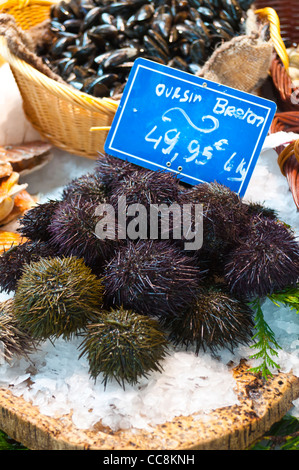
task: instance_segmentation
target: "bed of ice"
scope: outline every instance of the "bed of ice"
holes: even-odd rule
[[[141,428],[150,429],[157,424],[172,420],[175,416],[207,413],[212,409],[237,404],[238,400],[234,390],[235,383],[227,364],[232,360],[236,365],[241,358],[247,358],[253,353],[249,347],[241,346],[232,353],[227,350],[219,351],[219,357],[214,358],[208,353],[201,353],[196,357],[192,351],[170,349],[170,353],[163,363],[163,373],[154,373],[143,379],[135,386],[126,386],[125,391],[116,383],[109,383],[104,391],[100,376],[96,382],[89,378],[87,359],[78,359],[78,347],[80,340],[69,341],[58,340],[53,344],[48,341],[44,343],[37,353],[32,354],[29,359],[14,359],[11,364],[0,362],[0,387],[8,387],[15,396],[22,396],[29,402],[39,407],[40,412],[46,415],[58,418],[71,412],[74,425],[82,429],[90,429],[98,421],[114,430],[131,428],[136,429]],[[271,149],[261,154],[244,199],[263,203],[277,210],[281,219],[292,226],[295,231],[299,233],[299,217],[285,178],[281,174],[276,160],[277,154]],[[29,185],[30,194],[38,194],[41,201],[60,196],[63,187],[72,179],[94,169],[94,162],[90,160],[68,154],[55,148],[53,161],[37,172],[23,178]],[[275,361],[279,363],[281,372],[292,372],[299,377],[299,316],[289,309],[276,307],[269,301],[262,306],[266,320],[275,333],[276,338],[282,349]],[[20,102],[15,88],[13,94],[15,101],[12,106],[11,115],[15,115],[17,109],[23,132],[27,132],[25,140],[30,140],[34,134],[29,125],[24,125]],[[299,400],[296,400],[290,414],[299,417]],[[9,143],[2,140],[10,133],[2,127],[0,144]],[[0,84],[4,74],[7,85],[7,70],[0,71]],[[5,294],[0,294],[0,301],[10,297]]]

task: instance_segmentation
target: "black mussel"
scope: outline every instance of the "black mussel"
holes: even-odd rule
[[[152,20],[151,28],[159,33],[166,39],[168,39],[173,23],[172,15],[169,13],[162,13]]]
[[[75,65],[73,68],[72,72],[74,73],[77,80],[83,82],[83,80],[84,80],[95,72],[84,67],[79,65]]]
[[[58,32],[66,31],[65,25],[56,19],[52,19],[50,23],[50,27],[51,31],[55,33]]]
[[[94,61],[97,66],[101,66],[102,68],[102,65],[107,58],[110,57],[110,56],[112,52],[111,51],[107,51],[97,55],[94,59]]]
[[[195,8],[197,9],[198,8],[202,6],[203,6],[203,1],[201,0],[189,0],[190,5]]]
[[[61,63],[60,62],[59,68],[62,78],[68,78],[69,76],[73,71],[73,69],[77,63],[75,58],[67,58],[65,62]]]
[[[98,83],[102,83],[108,87],[109,88],[118,80],[118,76],[117,74],[109,73],[110,74],[105,74],[99,75],[99,79]]]
[[[217,32],[223,30],[232,38],[236,33],[232,27],[229,23],[223,20],[219,19],[215,19],[213,22],[214,27],[215,27]]]
[[[210,28],[212,41],[212,45],[215,47],[218,43],[229,41],[232,37],[231,35],[222,28],[217,28],[212,24],[211,23]]]
[[[179,56],[175,56],[166,64],[169,66],[186,72],[190,72],[189,66],[187,62],[181,57]]]
[[[129,62],[124,62],[114,67],[113,70],[118,76],[120,80],[124,80],[126,78],[134,64],[134,61],[127,61]]]
[[[72,55],[76,60],[79,65],[86,64],[88,60],[89,61],[91,62],[95,56],[96,52],[96,46],[93,44],[89,44],[85,46],[74,46],[72,49]]]
[[[178,10],[181,11],[189,11],[190,6],[188,0],[179,0],[178,6]]]
[[[230,14],[225,10],[224,9],[219,12],[219,19],[221,19],[229,23],[235,31],[239,31],[240,26],[239,22],[232,18]]]
[[[203,38],[205,41],[208,48],[209,46],[209,30],[207,26],[206,26],[204,22],[201,18],[197,18],[194,23],[188,20],[185,21],[185,25],[189,26],[190,28],[191,29],[192,29],[197,33],[199,38]]]
[[[110,89],[110,97],[116,99],[120,99],[122,94],[124,90],[124,88],[126,84],[126,82],[121,83],[119,82],[115,82],[113,86]]]
[[[133,15],[127,20],[127,24],[129,28],[133,24],[137,23],[150,20],[153,16],[154,15],[155,9],[153,4],[145,4]]]
[[[131,47],[126,47],[128,48],[118,49],[110,52],[110,53],[106,59],[105,58],[102,64],[104,70],[105,69],[109,69],[110,67],[114,67],[118,66],[123,63],[126,62],[134,60],[139,54],[139,49]]]
[[[202,7],[197,8],[197,12],[198,11],[200,15],[204,22],[205,21],[209,21],[207,22],[213,21],[215,14],[212,9],[211,9],[207,7],[202,6]]]
[[[107,40],[105,39],[114,41],[117,37],[118,33],[116,26],[109,24],[103,24],[92,27],[87,33],[89,38],[90,38],[96,42],[97,41],[102,39]]]
[[[92,43],[92,41],[89,37],[88,32],[90,31],[83,31],[85,32],[81,32],[81,33],[78,37],[76,44],[80,46],[87,46],[87,45]]]
[[[202,69],[202,68],[198,63],[194,63],[192,62],[188,64],[190,72],[195,75],[199,75]]]
[[[223,4],[223,9],[227,11],[229,14],[234,20],[239,22],[241,19],[243,15],[243,12],[237,0],[222,0]]]
[[[100,82],[101,77],[95,76],[97,77],[91,77],[86,79],[84,82],[83,86],[82,91],[88,94],[90,94],[96,97],[105,97],[109,96],[109,91],[108,87],[104,84]]]
[[[56,18],[61,22],[63,22],[68,19],[72,18],[74,16],[73,12],[67,2],[63,1],[59,3],[51,6],[50,13],[51,18]]]
[[[176,27],[176,25],[175,25],[171,28],[168,40],[170,45],[176,44],[179,39],[180,39],[180,35]]]
[[[173,18],[173,24],[185,23],[184,22],[185,20],[190,18],[190,13],[186,11],[179,11]]]
[[[100,15],[100,22],[103,24],[107,24],[114,25],[115,23],[115,17],[109,13],[107,12],[105,12]]]
[[[190,56],[190,52],[191,44],[190,42],[186,40],[181,40],[178,49],[180,51],[180,55],[184,58],[188,58]]]
[[[59,37],[54,43],[51,47],[51,53],[53,57],[59,57],[67,48],[69,46],[73,44],[75,44],[76,38],[67,36],[63,36],[65,37]]]
[[[83,89],[83,82],[82,82],[78,80],[75,79],[68,82],[68,84],[72,86],[76,89],[80,91]]]
[[[178,0],[170,0],[170,7],[173,17],[175,17],[179,10],[179,4]]]
[[[109,6],[107,11],[111,14],[115,16],[118,15],[123,15],[127,19],[139,8],[145,3],[144,0],[125,0],[127,1],[119,2],[112,2]]]
[[[211,8],[211,7],[219,12],[223,7],[222,2],[222,0],[206,0],[208,1],[203,4]]]
[[[103,11],[101,7],[97,6],[97,7],[92,8],[86,15],[83,20],[81,27],[81,30],[84,31],[88,30],[88,29],[97,24],[98,24],[100,16]]]
[[[80,1],[82,0],[70,0],[69,2],[68,0],[68,5],[69,9],[73,12],[74,17],[78,19],[82,19],[86,14],[92,7],[92,5],[90,4],[84,4]]]
[[[122,16],[118,15],[115,18],[115,25],[118,31],[120,32],[124,32],[126,29],[126,21]]]
[[[162,49],[165,53],[165,54],[169,56],[170,54],[170,53],[167,41],[164,39],[160,33],[152,29],[150,29],[147,31],[147,35],[153,39]]]
[[[190,51],[190,55],[192,62],[198,64],[202,65],[206,60],[208,55],[208,51],[206,47],[205,41],[202,39],[198,39],[192,43]]]
[[[64,27],[67,32],[75,33],[79,33],[81,27],[81,23],[82,23],[80,19],[72,18],[70,19],[65,21],[63,24]]]
[[[183,23],[185,24],[179,24],[175,26],[176,29],[181,37],[190,41],[194,41],[201,38],[201,34],[193,27],[188,25],[189,24]]]
[[[164,61],[165,65],[169,60],[169,55],[165,53],[165,52],[161,46],[154,40],[150,36],[146,35],[145,35],[143,39],[143,44],[145,49],[145,53],[149,54],[149,56],[154,56],[158,57]]]
[[[254,2],[254,0],[239,0],[240,7],[245,11],[247,11]]]

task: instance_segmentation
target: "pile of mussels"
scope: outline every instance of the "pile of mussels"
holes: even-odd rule
[[[243,32],[246,12],[254,0],[122,0],[118,1],[108,0],[71,0],[67,2],[63,0],[59,3],[52,6],[50,28],[54,38],[53,42],[37,52],[51,69],[68,83],[77,89],[97,97],[120,97],[134,61],[138,57],[143,57],[196,75],[202,65],[212,53],[216,46]]]

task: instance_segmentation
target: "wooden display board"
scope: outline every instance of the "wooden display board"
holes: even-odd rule
[[[209,415],[198,416],[178,417],[172,421],[156,426],[154,432],[150,433],[144,430],[128,430],[113,432],[99,423],[90,430],[83,430],[75,428],[69,414],[57,420],[40,414],[38,408],[13,395],[9,389],[0,389],[0,429],[6,432],[9,436],[33,450],[244,450],[267,432],[273,424],[281,419],[292,407],[293,401],[299,397],[299,378],[289,373],[278,373],[265,381],[259,376],[251,374],[245,361],[241,361],[237,367],[232,368],[232,373],[236,381],[236,390],[240,404],[213,410]]]

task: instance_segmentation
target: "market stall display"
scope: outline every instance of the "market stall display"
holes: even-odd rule
[[[236,88],[257,93],[269,70],[273,39],[276,54],[295,53],[282,42],[283,35],[275,42],[272,27],[273,11],[251,9],[248,16],[259,29],[249,37],[243,28],[251,2],[233,0],[170,2],[168,7],[157,2],[130,1],[93,3],[74,0],[53,4],[28,1],[13,10],[18,25],[32,26],[32,10],[38,28],[33,29],[41,56],[31,55],[29,36],[3,16],[0,52],[8,61],[19,86],[26,114],[36,128],[32,115],[39,105],[27,98],[22,83],[31,92],[39,88],[52,115],[41,109],[36,122],[43,120],[51,127],[53,118],[67,140],[56,139],[40,127],[42,137],[51,141],[2,147],[3,186],[12,179],[3,199],[18,196],[10,191],[19,189],[17,173],[40,197],[17,215],[15,232],[2,232],[6,238],[0,258],[0,347],[0,388],[1,428],[32,449],[165,449],[246,449],[287,412],[298,413],[299,377],[297,329],[299,257],[296,187],[298,179],[298,141],[293,137],[290,143],[282,130],[297,132],[296,114],[277,113],[244,198],[214,180],[189,187],[172,173],[146,169],[103,153],[102,148],[132,63],[140,53],[153,60],[230,86],[233,77]],[[188,230],[176,238],[176,218],[170,225],[170,238],[166,240],[162,219],[158,219],[156,237],[150,239],[150,207],[160,205],[203,205],[203,247],[188,251],[183,248],[196,220],[190,218]],[[240,73],[225,78],[235,59],[236,45],[246,44],[262,61],[251,81],[241,83]],[[105,223],[105,237],[100,236],[104,214],[111,209],[119,217],[124,210],[127,237],[123,237],[121,224]],[[147,210],[147,229],[144,233],[128,209],[138,204]],[[52,47],[39,40],[42,20],[51,25]],[[65,112],[70,133],[64,131]],[[121,197],[127,199],[124,208],[118,204]],[[56,101],[59,118],[52,113]],[[128,226],[137,235],[129,238]],[[54,159],[47,158],[53,145]],[[23,38],[17,48],[15,38]],[[23,72],[30,73],[30,84]],[[204,43],[202,33],[210,40]],[[84,121],[84,132],[78,131]],[[101,111],[106,117],[99,121]]]

